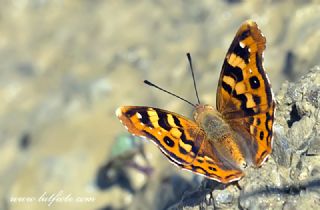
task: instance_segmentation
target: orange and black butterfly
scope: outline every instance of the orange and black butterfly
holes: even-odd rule
[[[216,109],[210,105],[196,104],[194,114],[194,121],[181,115],[168,111],[152,107],[138,106],[123,106],[117,109],[116,115],[131,134],[148,138],[154,142],[171,162],[182,168],[223,183],[227,183],[238,180],[244,176],[243,169],[249,165],[260,167],[272,151],[272,142],[275,105],[270,83],[262,64],[266,40],[254,21],[248,20],[241,25],[226,55],[220,76],[217,91]]]

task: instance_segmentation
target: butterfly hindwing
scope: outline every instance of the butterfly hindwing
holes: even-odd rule
[[[116,113],[120,120],[128,130],[131,133],[135,135],[145,137],[152,140],[161,150],[165,154],[170,157],[172,161],[178,164],[191,164],[197,155],[205,135],[200,135],[201,131],[198,125],[194,122],[180,115],[164,110],[150,107],[130,106],[119,107]]]
[[[251,159],[255,161],[254,162],[256,166],[260,166],[265,160],[272,151],[272,134],[273,120],[274,111],[271,107],[268,112],[258,114],[245,118],[241,118],[230,121],[230,124],[238,134],[242,136],[247,142],[248,147],[252,150],[252,155]],[[238,126],[242,124],[244,126]]]
[[[265,158],[271,153],[272,128],[274,119],[274,100],[270,84],[262,65],[263,57],[263,51],[265,48],[266,39],[258,28],[256,23],[252,21],[246,21],[239,29],[229,49],[224,62],[220,76],[217,93],[217,109],[237,132],[244,136],[247,141],[247,145],[252,152],[252,158],[255,165],[260,166]]]
[[[230,164],[228,161],[224,160],[210,141],[206,139],[203,143],[198,154],[196,158],[191,165],[188,165],[183,168],[194,172],[198,174],[203,175],[208,178],[224,183],[232,182],[238,180],[244,176],[244,174],[241,169],[240,169],[233,164]]]

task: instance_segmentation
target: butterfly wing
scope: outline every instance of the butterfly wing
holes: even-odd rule
[[[242,171],[232,165],[225,162],[215,154],[215,149],[207,138],[204,132],[195,122],[175,113],[156,108],[135,106],[125,106],[117,109],[116,114],[122,123],[128,130],[131,133],[138,136],[146,137],[154,142],[171,162],[182,168],[205,176],[211,179],[226,183],[240,179],[243,175]]]
[[[252,21],[246,21],[239,29],[229,49],[224,62],[220,76],[217,92],[217,109],[237,132],[240,136],[246,140],[247,145],[252,157],[253,162],[256,166],[260,166],[266,158],[271,152],[272,138],[272,130],[274,118],[274,109],[275,105],[270,84],[262,65],[263,57],[263,52],[265,48],[266,39],[258,28],[256,23]]]
[[[197,156],[193,162],[189,165],[179,165],[184,169],[191,171],[198,174],[203,175],[207,178],[226,184],[240,179],[245,175],[240,169],[218,155],[216,148],[212,145],[210,141],[204,140],[202,144]]]
[[[204,135],[200,135],[201,130],[198,125],[194,122],[180,115],[168,111],[150,107],[130,106],[119,107],[116,112],[117,116],[130,133],[150,139],[160,148],[163,153],[167,155],[178,164],[191,164],[197,155],[199,151],[201,144],[204,139]]]

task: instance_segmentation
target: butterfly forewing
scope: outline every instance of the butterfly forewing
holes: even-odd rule
[[[224,62],[220,76],[217,92],[217,109],[231,125],[236,130],[243,136],[246,136],[247,143],[255,165],[259,166],[271,151],[272,131],[274,117],[274,102],[270,84],[262,65],[263,57],[263,51],[265,48],[266,39],[258,28],[256,23],[252,21],[247,21],[239,29],[229,49]]]
[[[171,160],[177,164],[191,164],[197,155],[204,137],[200,128],[196,123],[180,115],[165,110],[149,107],[129,106],[119,107],[116,113],[120,120],[128,130],[131,133],[135,135],[145,137],[152,140],[165,154],[171,157]]]

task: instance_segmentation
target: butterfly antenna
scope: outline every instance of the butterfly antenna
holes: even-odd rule
[[[188,53],[186,54],[189,62],[190,68],[192,75],[194,86],[196,95],[198,102],[199,105],[200,103],[200,102],[199,98],[196,84],[195,79],[194,72],[192,64],[192,61],[190,53]]]
[[[171,95],[180,99],[186,102],[194,107],[196,107],[196,105],[185,99],[179,96],[164,89],[154,84],[147,80],[144,80],[144,83],[148,85],[156,88]]]

